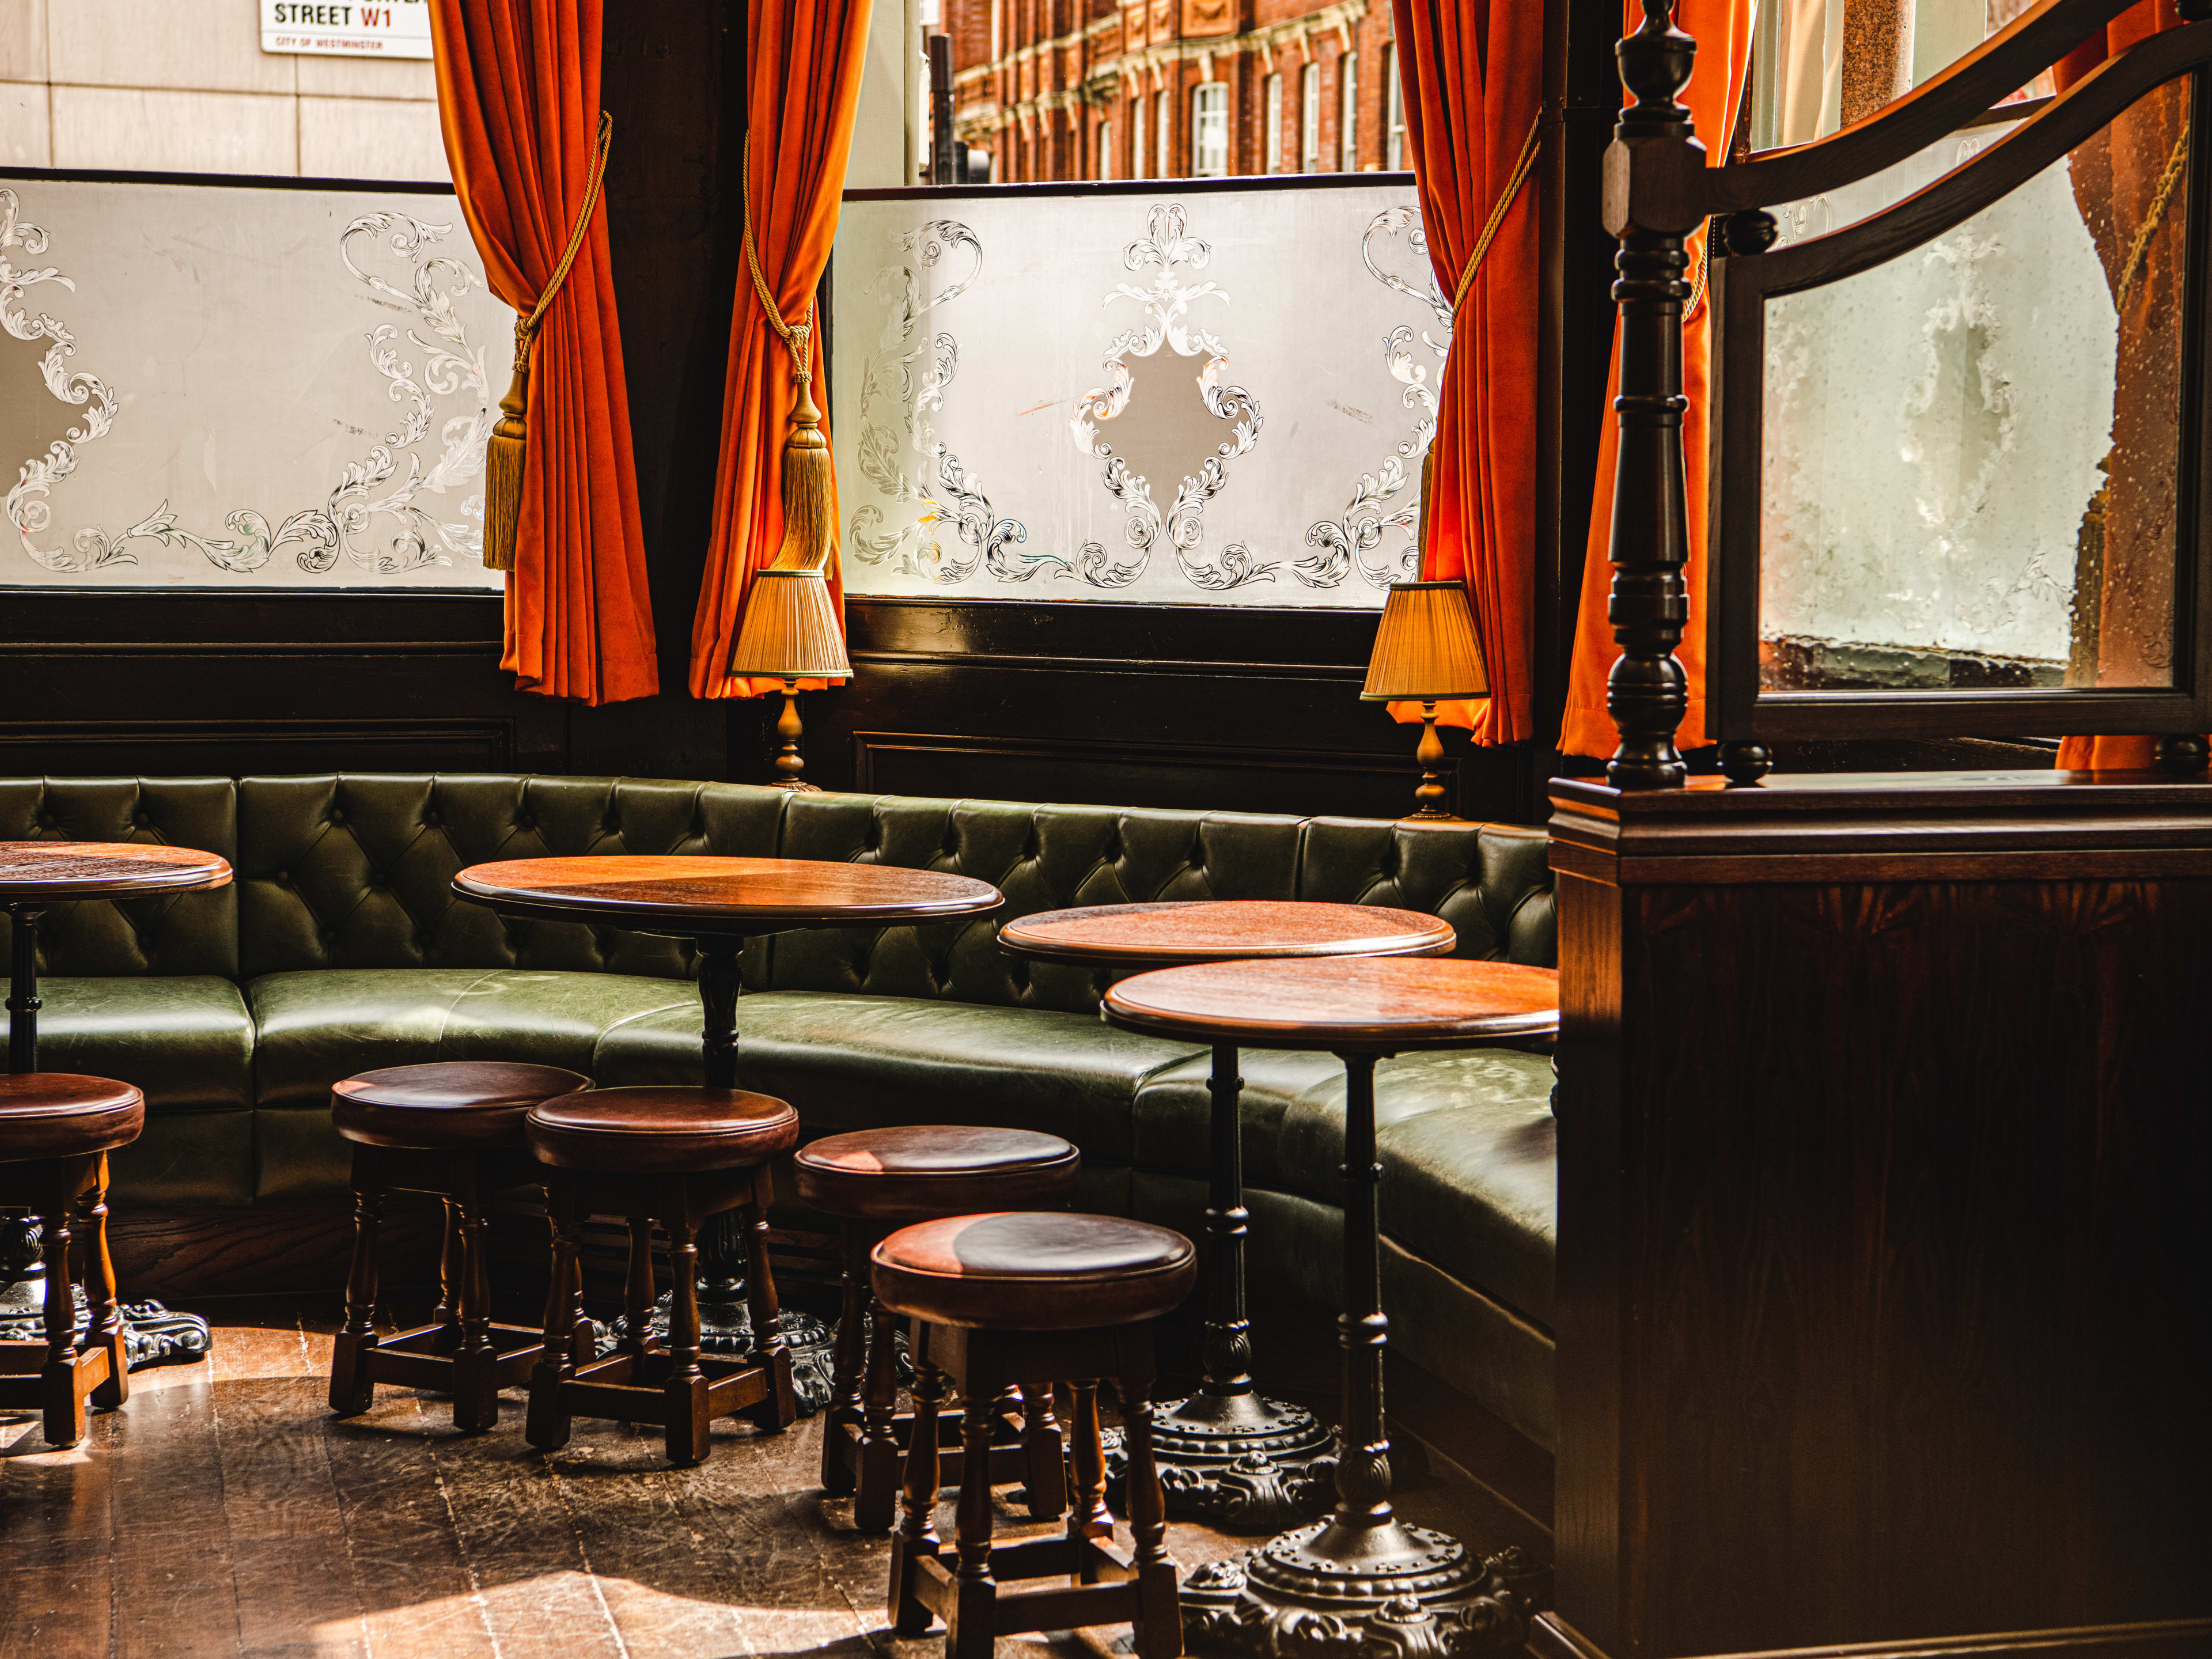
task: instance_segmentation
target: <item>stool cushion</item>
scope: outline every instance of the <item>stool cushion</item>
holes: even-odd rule
[[[941,1324],[992,1330],[1060,1330],[1109,1327],[1151,1320],[1176,1307],[1195,1282],[1196,1255],[1189,1239],[1169,1229],[1121,1218],[1056,1212],[1012,1212],[940,1218],[905,1227],[878,1243],[872,1256],[872,1282],[878,1299],[892,1311]]]
[[[907,1222],[1005,1208],[1043,1208],[1065,1200],[1073,1190],[1081,1164],[1078,1148],[1059,1136],[1029,1130],[953,1126],[894,1126],[817,1139],[799,1150],[793,1162],[799,1197],[812,1207],[842,1217]]]
[[[757,1165],[790,1149],[799,1136],[799,1115],[787,1102],[743,1090],[665,1086],[586,1091],[543,1103],[530,1112],[525,1127],[528,1143],[542,1162],[559,1167],[610,1173],[669,1174]]]
[[[591,1080],[580,1073],[550,1066],[490,1061],[454,1061],[398,1066],[362,1073],[334,1085],[331,1108],[333,1126],[348,1140],[386,1147],[428,1149],[520,1146],[524,1120],[532,1107],[546,1099],[589,1088]]]
[[[108,1079],[62,1073],[0,1073],[0,1163],[83,1156],[106,1152],[137,1139],[145,1121],[143,1096],[137,1087]]]

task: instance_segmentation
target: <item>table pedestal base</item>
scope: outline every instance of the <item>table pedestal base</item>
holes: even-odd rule
[[[1353,1528],[1334,1517],[1276,1537],[1243,1558],[1210,1564],[1188,1575],[1182,1592],[1187,1644],[1192,1651],[1253,1655],[1261,1659],[1469,1659],[1469,1656],[1519,1651],[1527,1639],[1530,1607],[1516,1581],[1522,1577],[1517,1551],[1481,1560],[1448,1534],[1395,1521]]]
[[[128,1370],[157,1364],[191,1363],[204,1358],[211,1348],[211,1334],[206,1321],[196,1316],[172,1311],[156,1300],[120,1304]],[[44,1322],[44,1276],[42,1273],[0,1285],[0,1342],[44,1342],[48,1339]],[[80,1340],[89,1331],[89,1305],[81,1286],[73,1286],[76,1332]],[[21,1225],[20,1222],[9,1221],[0,1225]]]
[[[1199,1520],[1230,1531],[1273,1534],[1327,1509],[1334,1496],[1336,1431],[1304,1408],[1247,1392],[1232,1395],[1199,1394],[1158,1411],[1152,1437],[1169,1515],[1176,1518]],[[1124,1468],[1118,1434],[1109,1452],[1109,1478],[1118,1484]]]

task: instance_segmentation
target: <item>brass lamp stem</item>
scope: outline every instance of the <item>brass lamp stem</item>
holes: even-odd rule
[[[804,731],[797,706],[797,686],[795,678],[787,677],[783,682],[783,708],[775,727],[781,744],[772,763],[777,775],[773,781],[776,786],[797,791],[814,791],[818,787],[803,780],[804,762],[798,747]]]
[[[1415,756],[1423,770],[1422,781],[1416,791],[1417,810],[1413,816],[1418,819],[1449,819],[1453,816],[1449,810],[1449,791],[1439,774],[1447,755],[1435,726],[1436,703],[1432,699],[1422,702],[1423,732]]]

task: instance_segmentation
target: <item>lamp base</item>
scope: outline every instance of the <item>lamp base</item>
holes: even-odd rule
[[[1422,702],[1423,727],[1415,757],[1422,768],[1422,780],[1415,793],[1416,810],[1411,817],[1424,821],[1455,820],[1457,816],[1449,810],[1450,791],[1440,773],[1447,755],[1435,726],[1435,703],[1433,700]]]

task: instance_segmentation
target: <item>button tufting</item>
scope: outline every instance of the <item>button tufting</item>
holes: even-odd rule
[[[343,826],[345,822],[344,815],[342,811],[333,809],[330,814],[327,822],[330,826]]]
[[[534,829],[536,825],[535,815],[526,813],[517,817],[516,827],[526,830]]]
[[[436,828],[441,826],[441,816],[434,811],[426,813],[422,821],[424,828]]]
[[[280,886],[290,886],[293,878],[290,872],[280,870],[275,873],[273,879]]]

